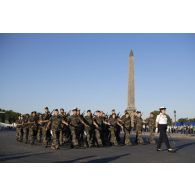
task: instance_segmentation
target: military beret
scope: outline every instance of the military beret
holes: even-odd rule
[[[62,107],[60,110],[64,111],[64,109]]]
[[[96,113],[100,113],[99,109],[98,111],[97,109]]]
[[[138,114],[142,112],[140,111],[135,112]]]
[[[115,109],[113,109],[112,112],[115,112]]]
[[[87,114],[89,112],[91,112],[91,110],[87,110]]]
[[[44,108],[48,110],[48,107],[46,107]]]
[[[58,109],[53,110],[56,111],[58,112]]]

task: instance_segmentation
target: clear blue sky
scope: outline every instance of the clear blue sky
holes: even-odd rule
[[[24,113],[29,112],[33,110],[42,111],[44,106],[49,105],[50,109],[63,107],[68,110],[74,107],[79,107],[84,110],[90,109],[94,110],[99,109],[109,113],[113,107],[122,113],[127,106],[127,101],[128,57],[131,49],[133,49],[135,57],[136,107],[144,113],[144,117],[157,108],[162,105],[167,106],[170,116],[176,108],[179,117],[195,117],[195,85],[195,34],[0,34],[0,108],[11,109]]]

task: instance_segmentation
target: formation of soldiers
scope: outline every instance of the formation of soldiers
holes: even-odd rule
[[[84,113],[81,114],[80,109],[76,108],[66,113],[63,108],[59,111],[57,108],[51,112],[49,111],[48,107],[45,107],[44,114],[39,114],[35,111],[30,114],[32,115],[27,114],[19,117],[16,122],[17,126],[16,131],[16,140],[19,142],[23,142],[28,143],[32,145],[39,143],[44,145],[44,147],[48,147],[51,145],[52,150],[58,150],[61,146],[65,144],[69,144],[73,148],[84,148],[109,146],[126,145],[131,145],[144,144],[143,135],[142,136],[143,120],[140,111],[135,111],[130,115],[127,110],[121,118],[113,109],[112,112],[108,117],[104,112],[97,110],[94,114],[89,109],[86,114]],[[155,118],[152,112],[150,116],[146,122],[150,130],[149,143],[155,144],[154,134],[155,130]],[[134,144],[131,141],[131,134],[133,128],[136,132],[136,136]],[[123,137],[121,140],[121,133],[123,133]]]

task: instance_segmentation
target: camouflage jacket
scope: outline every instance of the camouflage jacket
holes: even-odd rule
[[[151,117],[147,119],[146,122],[150,128],[151,127],[154,128],[155,126],[156,121],[154,117]]]
[[[57,116],[53,116],[50,118],[51,128],[52,130],[56,130],[57,131],[61,130],[62,124],[62,120],[63,120],[61,116],[59,115]]]
[[[112,126],[110,127],[115,127],[116,128],[118,124],[116,123],[118,123],[118,119],[116,118],[111,117],[110,119],[109,117],[108,123]]]
[[[22,119],[18,119],[16,120],[17,128],[23,128],[23,120]]]
[[[93,121],[94,123],[94,120],[92,116],[85,116],[85,118],[84,118],[88,126],[89,125],[91,127],[93,127],[94,126]]]
[[[126,118],[125,115],[121,117],[121,122],[122,120],[123,125],[125,128],[126,129],[131,130],[131,118],[130,117]]]
[[[135,129],[138,130],[142,130],[143,126],[143,119],[138,117],[135,117]]]
[[[94,119],[95,123],[100,127],[98,128],[103,128],[104,124],[103,119],[104,118],[95,116]]]
[[[81,124],[79,123],[82,123],[81,118],[77,115],[71,115],[69,118],[69,122],[70,126],[77,127]]]
[[[38,122],[39,120],[38,116],[36,116],[32,117],[34,116],[30,116],[29,121],[30,125],[29,123],[29,127],[35,130],[36,130],[38,126]]]

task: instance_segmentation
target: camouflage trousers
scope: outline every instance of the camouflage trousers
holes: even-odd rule
[[[37,133],[37,128],[30,128],[29,133],[30,139],[30,143],[33,144],[34,144],[36,139]]]
[[[66,140],[65,133],[65,129],[62,129],[61,131],[60,129],[59,138],[60,145],[64,144]]]
[[[50,136],[50,131],[45,129],[47,128],[45,127],[43,127],[42,130],[43,141],[43,145],[47,146],[49,143],[51,135]]]
[[[77,128],[75,127],[70,127],[71,133],[71,137],[72,145],[74,146],[78,146],[77,133]]]
[[[95,132],[95,142],[99,145],[97,146],[102,146],[101,134],[101,130],[97,129],[96,128],[94,134]]]
[[[129,128],[124,128],[124,144],[127,145],[132,145],[130,138],[130,130],[127,129]]]
[[[41,143],[42,137],[42,129],[44,128],[40,127],[39,127],[37,131],[37,140],[40,144]]]
[[[109,128],[110,134],[110,140],[111,144],[116,145],[118,145],[116,137],[116,133],[117,129],[118,128],[112,127]]]
[[[141,129],[136,129],[136,143],[139,144],[143,144],[144,142],[144,141],[142,137],[142,133]]]
[[[155,138],[155,127],[149,127],[149,133],[150,133],[149,137],[149,141],[151,144],[155,144],[156,143]]]
[[[29,137],[29,128],[24,128],[24,135],[23,136],[25,140],[25,143],[28,143]]]
[[[55,129],[52,129],[52,147],[56,149],[59,149],[59,136],[60,132]]]
[[[93,129],[89,127],[86,127],[84,133],[84,146],[87,147],[85,146],[91,147],[92,145],[93,139],[92,141],[93,137]]]
[[[23,129],[21,128],[17,128],[16,131],[16,140],[18,141],[22,141],[23,139]]]

